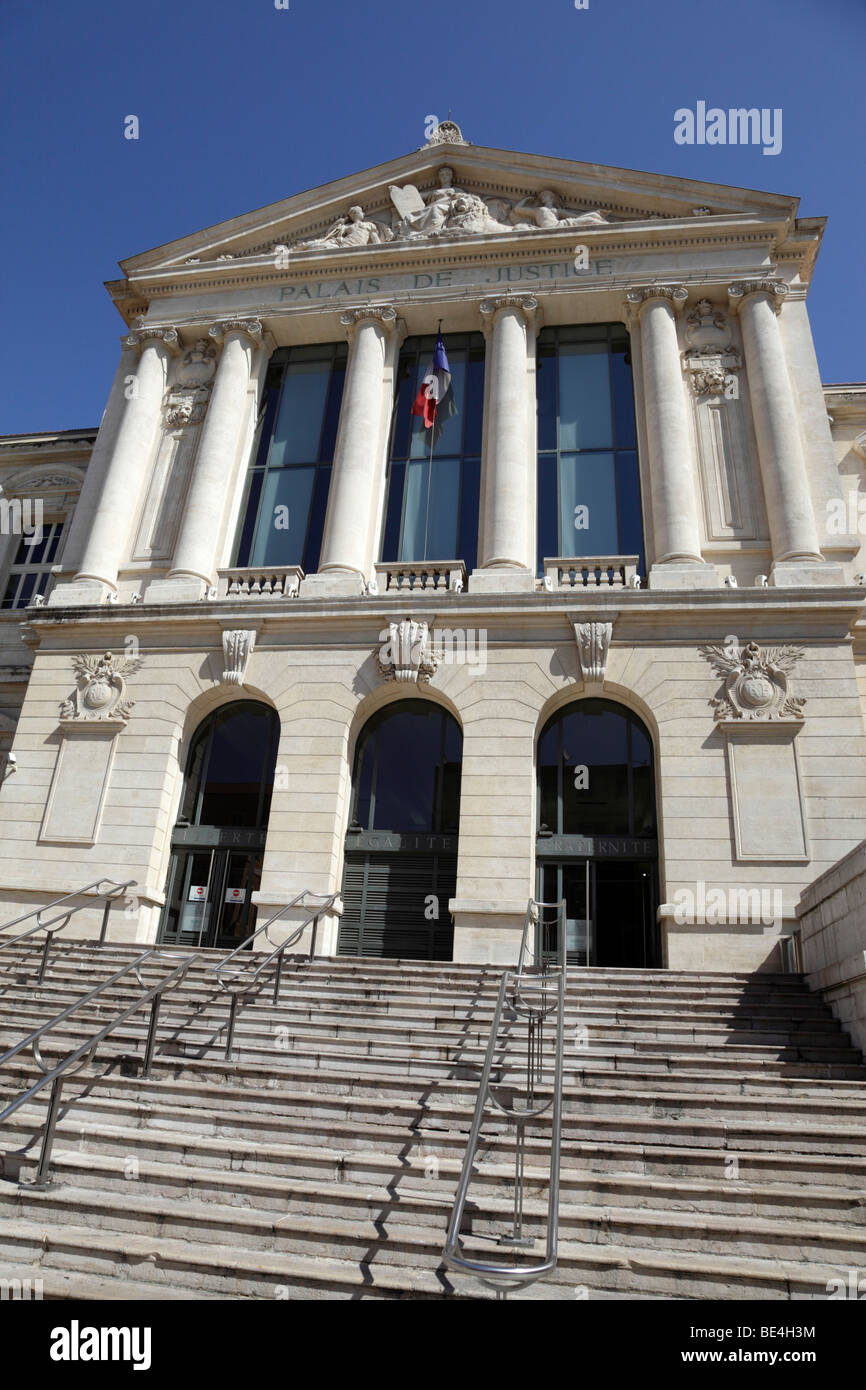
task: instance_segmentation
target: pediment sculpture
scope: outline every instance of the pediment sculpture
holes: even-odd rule
[[[607,225],[611,219],[598,209],[584,212],[569,212],[560,206],[553,190],[542,190],[513,202],[500,198],[488,199],[456,185],[454,169],[446,165],[439,169],[437,187],[423,195],[415,184],[391,185],[388,190],[393,208],[374,219],[366,215],[360,206],[354,205],[319,237],[302,239],[293,244],[293,251],[324,250],[348,250],[382,244],[396,240],[417,240],[440,236],[502,234],[522,231],[585,228]]]
[[[384,243],[392,240],[395,234],[388,225],[365,218],[363,210],[360,206],[355,205],[349,208],[347,215],[340,218],[320,237],[295,243],[294,247],[295,251],[325,249],[349,249]]]

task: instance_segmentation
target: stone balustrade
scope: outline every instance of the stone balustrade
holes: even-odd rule
[[[575,588],[631,588],[640,586],[637,570],[638,556],[601,556],[597,557],[557,557],[544,559],[544,588],[553,591]]]
[[[465,589],[466,571],[463,562],[458,560],[447,560],[439,562],[424,561],[380,563],[374,566],[377,586],[381,594],[397,592],[422,591],[426,594],[437,592],[460,592]]]
[[[225,569],[218,572],[217,598],[297,598],[301,580],[305,577],[303,570],[296,566],[272,566]]]

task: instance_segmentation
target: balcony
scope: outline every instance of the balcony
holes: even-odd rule
[[[376,582],[380,594],[406,593],[413,592],[429,594],[450,592],[459,593],[465,589],[466,573],[464,563],[458,559],[439,562],[424,561],[380,563],[374,566]]]
[[[543,590],[556,592],[573,589],[593,589],[638,588],[642,585],[637,569],[639,561],[638,556],[603,556],[599,557],[557,557],[544,559]]]
[[[247,598],[251,599],[266,598],[284,599],[297,597],[301,580],[305,573],[299,566],[282,567],[253,567],[237,568],[218,571],[217,598]]]

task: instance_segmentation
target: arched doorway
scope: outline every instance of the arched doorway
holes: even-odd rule
[[[251,896],[259,888],[279,735],[279,720],[273,708],[256,701],[240,701],[224,705],[209,715],[197,730],[190,749],[179,816],[172,835],[172,855],[160,939],[177,944],[203,946],[236,946],[252,932],[256,916]]]
[[[543,901],[566,901],[568,959],[572,964],[617,967],[657,966],[661,961],[656,916],[658,897],[658,852],[653,747],[649,733],[639,718],[626,708],[605,699],[586,699],[566,706],[549,719],[539,736],[536,857],[538,894]]]
[[[456,719],[440,706],[417,698],[392,703],[372,716],[361,731],[355,754],[350,822],[346,839],[341,918],[338,949],[341,954],[417,959],[452,960],[453,926],[447,904],[456,891],[462,733]]]

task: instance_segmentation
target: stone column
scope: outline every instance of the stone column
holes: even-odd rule
[[[222,340],[222,352],[200,438],[168,579],[168,583],[181,584],[190,580],[200,597],[202,583],[213,584],[227,501],[231,495],[238,450],[247,418],[247,400],[254,354],[262,339],[262,325],[258,319],[220,322],[208,331],[211,339]]]
[[[349,333],[350,346],[318,573],[304,578],[301,595],[357,594],[362,592],[373,565],[372,542],[376,509],[381,493],[380,482],[385,463],[385,444],[392,401],[385,385],[389,357],[397,351],[404,332],[391,305],[377,305],[346,311],[339,320]]]
[[[782,280],[769,278],[746,281],[729,286],[728,292],[732,307],[739,312],[764,494],[768,517],[773,557],[771,583],[784,585],[833,581],[830,575],[807,575],[816,566],[823,566],[807,470],[798,423],[798,407],[794,397],[777,318],[787,287]]]
[[[639,333],[643,381],[644,412],[651,479],[654,555],[649,580],[650,588],[718,587],[720,580],[715,567],[704,562],[701,555],[701,535],[697,479],[688,404],[683,379],[675,315],[689,296],[683,286],[656,285],[633,289],[625,296],[631,309],[632,328]]]
[[[535,484],[536,474],[528,334],[535,331],[536,297],[525,295],[505,295],[482,301],[479,309],[484,317],[487,346],[486,429],[482,479],[479,565],[470,578],[470,589],[475,592],[503,592],[535,589]]]
[[[93,519],[98,507],[100,493],[122,421],[126,404],[126,389],[135,375],[138,364],[139,347],[135,338],[127,337],[121,340],[121,354],[106,406],[88,463],[83,483],[68,530],[63,551],[63,572],[73,576],[78,570]],[[65,586],[61,584],[55,588],[48,600],[49,606],[54,602],[64,603],[63,590]]]
[[[99,500],[75,579],[75,588],[81,587],[81,596],[75,595],[75,602],[100,602],[104,586],[115,592],[119,568],[125,559],[131,526],[137,510],[161,421],[161,408],[166,383],[169,358],[178,351],[178,336],[176,330],[153,327],[136,329],[126,341],[131,346],[140,346],[140,356],[134,380],[127,385],[128,398]],[[64,602],[70,602],[70,586],[65,589]]]

